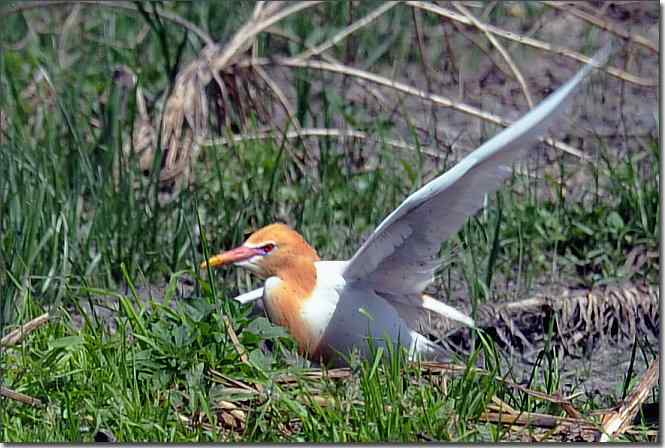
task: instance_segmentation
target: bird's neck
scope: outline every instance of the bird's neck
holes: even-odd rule
[[[302,256],[296,256],[282,262],[275,275],[281,279],[286,289],[288,289],[293,298],[302,301],[308,300],[316,286],[317,275],[315,261],[312,257]]]
[[[314,297],[313,293],[316,287],[317,276],[315,262],[311,258],[299,256],[291,257],[280,264],[278,268],[273,271],[273,277],[280,278],[276,283],[267,282],[265,291],[264,302],[271,321],[276,324],[287,328],[298,343],[301,354],[314,353],[319,342],[316,332],[310,328],[308,322],[304,321],[302,315],[303,308],[308,301]]]

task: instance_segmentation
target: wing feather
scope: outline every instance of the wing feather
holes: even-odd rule
[[[451,169],[412,194],[383,221],[355,254],[342,274],[346,281],[362,283],[364,287],[387,293],[394,298],[400,296],[408,300],[413,305],[445,314],[445,310],[441,310],[431,303],[427,307],[423,302],[421,292],[432,281],[434,272],[439,263],[438,254],[442,242],[458,231],[468,217],[481,208],[485,194],[495,192],[512,173],[512,164],[524,154],[529,145],[535,142],[557,118],[574,90],[591,71],[594,66],[603,65],[609,56],[610,48],[609,44],[570,80],[520,119],[472,152]],[[463,320],[465,316],[455,316]]]
[[[238,295],[232,299],[242,304],[246,304],[257,300],[262,298],[263,296],[264,289],[261,287],[245,293]]]

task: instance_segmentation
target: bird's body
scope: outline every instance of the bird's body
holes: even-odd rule
[[[347,353],[357,349],[362,356],[368,356],[371,338],[375,346],[383,346],[389,338],[392,344],[406,347],[411,356],[419,355],[427,359],[440,359],[443,350],[416,330],[426,312],[433,312],[473,327],[474,323],[470,317],[422,293],[424,289],[433,279],[434,270],[439,266],[438,254],[442,241],[455,233],[469,216],[481,208],[484,196],[497,190],[512,171],[512,164],[524,154],[526,148],[543,134],[563,108],[564,101],[591,70],[593,64],[603,64],[609,53],[608,47],[574,77],[519,120],[474,151],[452,168],[411,195],[381,223],[349,261],[321,261],[316,251],[294,230],[283,224],[272,224],[254,232],[242,246],[214,257],[203,263],[201,267],[215,267],[231,264],[247,268],[266,280],[264,287],[238,297],[239,302],[245,303],[261,298],[271,321],[287,328],[298,344],[302,354],[313,360],[337,364],[343,363]]]
[[[437,353],[441,350],[426,338],[413,329],[389,302],[374,291],[348,284],[344,276],[344,271],[349,263],[344,261],[320,261],[315,263],[318,282],[312,293],[313,300],[305,301],[300,311],[300,319],[309,330],[311,345],[300,348],[304,353],[308,353],[312,359],[342,362],[344,355],[357,349],[362,357],[369,356],[369,346],[368,339],[371,335],[375,346],[384,346],[388,339],[393,343],[406,347],[410,353]],[[273,317],[276,303],[272,295],[271,282],[266,282],[264,297],[266,308],[272,320],[278,322]]]
[[[431,354],[430,358],[443,352],[440,348],[412,328],[414,323],[403,318],[393,304],[374,290],[359,283],[349,283],[345,277],[349,261],[320,261],[317,252],[296,232],[283,224],[272,224],[253,233],[243,246],[210,259],[207,263],[212,267],[232,263],[248,268],[265,279],[264,287],[248,296],[247,302],[262,298],[266,312],[273,323],[286,327],[297,342],[301,353],[312,360],[324,361],[332,365],[345,364],[345,355],[356,349],[363,358],[369,354],[370,344],[368,340],[371,335],[375,347],[386,345],[386,341],[408,348],[410,353]],[[262,252],[273,253],[276,258],[269,263],[260,263],[268,259]]]

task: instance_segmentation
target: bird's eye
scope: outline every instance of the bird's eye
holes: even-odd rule
[[[261,249],[263,253],[263,255],[266,255],[273,251],[275,247],[275,245],[271,243],[269,243],[261,247]]]

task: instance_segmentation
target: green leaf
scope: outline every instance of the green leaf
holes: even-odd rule
[[[259,317],[251,322],[243,331],[243,333],[246,332],[252,333],[264,339],[275,339],[281,337],[287,337],[288,334],[284,328],[279,326],[274,325],[267,319],[263,317]]]
[[[271,368],[273,360],[271,356],[267,355],[260,349],[254,349],[249,354],[249,358],[250,362],[259,368],[265,370],[267,370]]]
[[[59,338],[52,341],[50,343],[51,348],[73,348],[82,344],[83,340],[82,336],[75,335],[77,336],[68,336]]]
[[[400,161],[404,169],[405,170],[411,184],[415,182],[417,178],[417,174],[413,168],[409,163],[404,160]]]
[[[592,236],[594,235],[594,231],[589,227],[585,225],[580,222],[575,222],[572,224],[584,233],[590,236]]]
[[[610,212],[607,218],[607,225],[610,229],[611,230],[616,232],[622,229],[625,225],[623,220],[619,214],[615,211],[611,211],[613,212]]]

